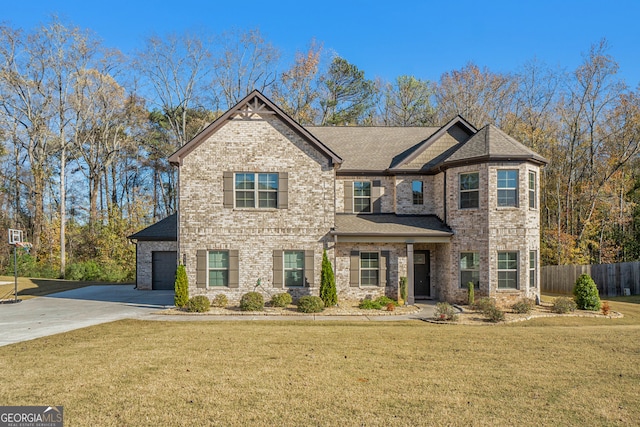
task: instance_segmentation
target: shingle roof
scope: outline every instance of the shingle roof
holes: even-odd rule
[[[177,214],[173,214],[156,223],[151,225],[144,229],[127,237],[129,239],[133,239],[141,241],[177,241]]]
[[[443,163],[445,165],[449,163],[460,162],[475,159],[495,158],[496,159],[531,159],[547,164],[547,160],[493,125],[487,125],[479,131],[468,140],[460,145]]]
[[[453,231],[435,215],[408,215],[386,214],[362,214],[358,215],[346,214],[336,214],[335,219],[335,230],[331,233],[337,235],[365,235],[369,236],[374,235],[385,236],[413,236],[446,237],[453,235]]]
[[[363,170],[382,171],[392,166],[397,159],[408,155],[420,146],[422,142],[438,131],[438,127],[332,127],[305,126],[308,131],[339,155],[343,160],[340,170]]]

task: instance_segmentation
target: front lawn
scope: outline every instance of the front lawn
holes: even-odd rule
[[[623,319],[552,318],[498,326],[435,325],[418,321],[396,322],[303,322],[197,321],[162,322],[126,320],[0,348],[0,359],[3,363],[0,385],[1,405],[64,405],[66,425],[134,426],[149,425],[238,425],[333,426],[442,425],[634,425],[640,417],[639,393],[640,375],[640,305],[612,301],[612,309],[625,313]]]

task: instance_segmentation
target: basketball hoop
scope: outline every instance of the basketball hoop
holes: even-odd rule
[[[14,229],[8,229],[8,241],[10,245],[15,245],[18,243],[22,243],[23,241],[23,232],[22,230]]]

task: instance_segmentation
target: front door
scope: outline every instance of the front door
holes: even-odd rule
[[[430,272],[430,251],[414,251],[414,295],[416,299],[425,298],[431,298]]]

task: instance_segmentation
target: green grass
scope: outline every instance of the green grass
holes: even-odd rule
[[[611,302],[612,309],[626,314],[620,319],[555,318],[498,326],[437,325],[419,322],[219,322],[213,321],[183,322],[121,321],[0,348],[2,405],[64,405],[67,425],[135,426],[144,425],[292,425],[386,426],[393,425],[634,425],[640,417],[638,394],[640,377],[640,305],[626,302]]]
[[[61,292],[97,284],[106,284],[103,282],[75,281],[56,279],[26,278],[22,277],[18,277],[18,299],[27,299],[39,296],[44,296],[53,293]],[[0,292],[0,299],[14,299],[15,280],[13,276],[0,276]]]

